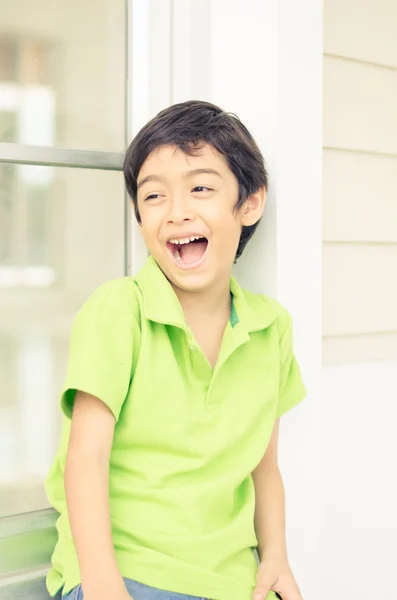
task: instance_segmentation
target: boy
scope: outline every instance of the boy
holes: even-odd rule
[[[70,600],[191,600],[198,597],[214,600],[275,600],[302,600],[288,563],[285,539],[284,490],[277,462],[279,417],[305,397],[305,391],[292,349],[291,322],[288,312],[274,300],[242,290],[231,276],[232,266],[254,232],[263,213],[266,199],[267,176],[262,155],[244,124],[210,103],[191,101],[165,109],[139,132],[127,151],[124,166],[126,185],[151,258],[137,276],[111,281],[100,287],[84,305],[73,325],[68,373],[60,404],[66,416],[62,443],[46,484],[50,501],[60,513],[58,528],[59,536],[47,582],[51,596],[61,589]],[[259,569],[253,549],[258,548]]]

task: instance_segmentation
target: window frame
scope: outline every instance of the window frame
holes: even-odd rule
[[[45,579],[57,535],[55,525],[58,514],[52,509],[44,509],[0,518],[0,600],[23,598],[27,596],[36,600],[48,598],[45,588]],[[125,118],[124,137],[125,147],[149,117],[150,80],[149,71],[156,77],[164,67],[164,60],[170,64],[171,45],[168,53],[163,51],[161,56],[153,56],[154,42],[148,41],[148,30],[155,23],[166,27],[167,39],[171,36],[171,0],[124,0],[126,17],[125,46],[126,67],[125,76]],[[122,171],[124,153],[56,147],[26,145],[8,142],[0,142],[0,162],[25,165],[53,166],[67,168],[71,167],[91,170]],[[147,254],[136,225],[132,223],[129,197],[124,192],[124,273],[131,274],[131,264],[139,268]],[[170,99],[170,91],[168,87],[158,100],[166,105]],[[166,21],[157,18],[160,10]]]

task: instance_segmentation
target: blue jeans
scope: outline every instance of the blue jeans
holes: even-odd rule
[[[129,579],[125,578],[124,579],[125,584],[129,593],[134,600],[210,600],[208,599],[166,591],[151,587]],[[80,584],[61,598],[68,600],[82,600],[85,598]]]

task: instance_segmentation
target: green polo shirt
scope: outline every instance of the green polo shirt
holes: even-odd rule
[[[264,455],[276,419],[304,398],[305,391],[292,348],[291,319],[286,310],[273,299],[242,290],[235,280],[231,279],[232,308],[216,366],[212,369],[186,323],[182,309],[172,287],[151,257],[138,275],[109,282],[99,288],[84,305],[75,319],[71,337],[70,358],[61,403],[65,416],[61,445],[48,477],[46,487],[49,500],[59,513],[58,528],[59,536],[47,581],[49,591],[52,596],[63,586],[65,594],[80,582],[80,573],[67,515],[63,478],[73,401],[76,389],[98,396],[110,409],[116,421],[110,464],[110,506],[113,541],[120,571],[123,576],[157,588],[219,600],[251,600],[257,567],[253,550],[257,545],[253,521],[255,497],[251,474]],[[272,591],[267,599],[274,600],[276,595]]]

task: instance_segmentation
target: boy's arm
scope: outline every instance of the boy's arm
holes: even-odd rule
[[[87,600],[111,599],[124,600],[130,599],[117,565],[112,539],[109,502],[109,463],[115,424],[114,416],[104,403],[94,396],[77,391],[74,404],[69,444],[65,468],[65,489],[69,519],[81,573],[84,596]]]
[[[302,600],[301,593],[290,568],[288,561],[286,543],[285,510],[285,498],[283,481],[278,465],[278,449],[279,419],[276,419],[270,442],[263,458],[253,473],[256,500],[255,515],[255,524],[260,562],[258,570],[255,590],[253,596],[254,600],[266,600],[269,590],[274,590],[278,598],[283,598],[290,600]]]
[[[255,528],[258,541],[259,557],[261,561],[266,557],[274,557],[278,559],[287,561],[286,537],[285,528],[285,498],[283,480],[278,465],[278,448],[279,426],[280,419],[277,419],[265,455],[253,473],[256,500],[255,517]]]

